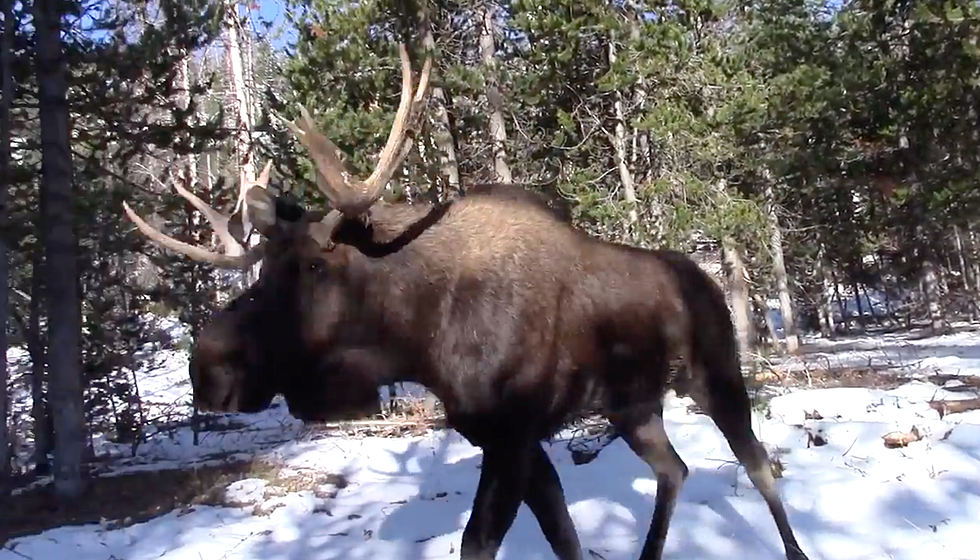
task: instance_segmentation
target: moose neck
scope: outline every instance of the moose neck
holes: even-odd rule
[[[350,290],[345,299],[351,307],[345,315],[352,318],[354,325],[345,325],[345,354],[355,348],[369,350],[373,356],[373,367],[361,374],[375,376],[379,384],[403,381],[410,381],[428,386],[436,381],[428,378],[431,369],[428,355],[420,351],[437,331],[441,299],[449,286],[452,270],[447,264],[451,254],[445,247],[440,219],[452,203],[447,204],[379,205],[371,210],[369,227],[353,224],[339,232],[338,241],[349,246],[351,256],[348,269]]]

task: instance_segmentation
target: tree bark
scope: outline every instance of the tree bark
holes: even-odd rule
[[[238,0],[225,0],[225,50],[228,77],[235,97],[235,109],[237,114],[235,150],[239,172],[239,186],[255,180],[256,176],[254,159],[251,147],[251,137],[254,126],[246,82],[245,65],[241,46],[242,40],[239,34]],[[245,202],[245,190],[240,190],[235,209],[241,211],[243,229],[247,236],[251,231],[251,225]],[[261,262],[257,262],[246,273],[246,286],[258,278]],[[246,248],[255,246],[259,241],[259,237],[249,236],[245,243]]]
[[[430,101],[434,106],[432,112],[434,132],[432,136],[433,142],[438,151],[441,170],[454,194],[460,194],[461,188],[459,166],[449,119],[447,96],[436,78],[436,66],[435,61],[430,76]],[[422,47],[432,56],[436,56],[435,38],[427,11],[421,7],[419,13],[420,30]]]
[[[649,131],[632,127],[629,133],[631,140],[631,149],[630,164],[632,171],[633,179],[643,183],[650,180],[651,174]],[[637,114],[644,114],[646,109],[647,93],[647,81],[641,74],[633,87],[632,110]],[[641,22],[642,15],[638,14],[637,6],[632,5],[630,11],[629,35],[631,44],[639,44],[642,37]],[[660,212],[654,211],[654,216],[661,216]],[[659,233],[660,227],[659,223],[656,227]]]
[[[190,104],[190,55],[188,54],[181,59],[177,71],[177,79],[180,86],[177,93],[177,103],[180,108],[186,110]],[[188,153],[186,157],[186,167],[181,168],[179,175],[183,181],[183,185],[192,192],[197,192],[197,186],[199,178],[198,161],[198,156],[194,153]]]
[[[767,184],[765,192],[770,233],[770,250],[773,261],[773,272],[776,282],[779,302],[784,328],[786,351],[791,354],[795,353],[799,348],[799,341],[794,310],[789,288],[788,276],[785,264],[781,226],[779,222],[776,203],[774,197],[774,192],[771,184]]]
[[[857,324],[862,333],[866,327],[866,322],[864,314],[864,306],[860,296],[859,287],[857,281],[855,280],[856,276],[854,272],[853,266],[849,274],[851,290],[853,295],[857,313]]]
[[[51,474],[49,458],[52,452],[53,435],[45,383],[46,364],[44,335],[41,328],[41,321],[43,293],[42,252],[40,246],[31,249],[31,288],[30,297],[26,296],[28,304],[28,314],[27,319],[12,306],[10,308],[12,317],[17,324],[26,343],[31,363],[30,388],[32,403],[31,413],[33,422],[35,475],[46,476]],[[42,239],[43,219],[35,224],[37,238]],[[44,197],[40,198],[39,213],[44,214]]]
[[[493,155],[496,180],[505,183],[513,183],[513,178],[507,161],[506,146],[507,136],[503,111],[503,100],[498,87],[495,57],[495,33],[494,14],[489,2],[478,8],[479,17],[482,22],[479,44],[486,82],[486,92],[489,108],[489,130],[493,144]]]
[[[923,290],[927,305],[931,329],[934,334],[941,334],[945,332],[945,323],[941,306],[937,274],[932,260],[927,258],[923,260],[922,267],[923,271],[922,282]]]
[[[970,287],[969,279],[970,273],[967,266],[963,242],[958,226],[954,224],[953,229],[953,233],[958,263],[963,285],[965,290],[969,291]]]
[[[974,285],[974,290],[976,294],[980,294],[980,259],[977,254],[977,243],[974,231],[978,225],[974,223],[975,224],[969,224],[968,231],[968,236],[971,248],[972,274],[972,278]]]
[[[772,320],[769,314],[769,309],[767,300],[760,293],[752,294],[752,299],[755,307],[761,315],[761,318],[765,327],[770,342],[768,345],[770,350],[778,348],[778,339],[776,330]]]
[[[614,147],[614,158],[622,186],[625,199],[629,205],[628,216],[628,221],[626,229],[626,240],[630,242],[635,240],[636,236],[635,228],[638,220],[637,199],[633,177],[628,165],[626,142],[626,117],[622,93],[618,89],[614,94],[615,129],[611,139]],[[615,64],[617,57],[615,37],[611,36],[608,43],[608,57],[610,66]]]
[[[53,432],[48,395],[45,389],[46,365],[46,352],[45,337],[41,330],[40,321],[42,310],[41,303],[43,299],[42,265],[41,250],[36,249],[34,258],[32,286],[27,332],[28,350],[32,361],[31,376],[32,411],[34,438],[35,472],[40,476],[45,476],[51,473],[49,457],[53,452]]]
[[[969,264],[971,275],[973,282],[973,288],[974,294],[980,295],[980,260],[977,253],[977,240],[974,231],[977,227],[977,223],[969,223],[966,229],[966,237],[969,244],[969,248],[967,252],[969,256]]]
[[[46,281],[51,404],[55,435],[54,448],[54,485],[56,493],[63,498],[76,498],[82,493],[81,463],[84,446],[84,423],[80,339],[81,315],[76,258],[76,240],[73,228],[73,175],[70,145],[70,121],[67,94],[67,71],[61,38],[62,3],[57,0],[35,0],[33,7],[42,155],[41,190],[47,198],[44,219],[45,277]]]
[[[756,360],[752,358],[753,342],[753,334],[751,300],[748,272],[742,257],[741,250],[736,239],[729,234],[721,234],[722,262],[729,291],[730,304],[738,340],[740,357],[743,367],[747,365],[751,371],[755,371],[757,367]],[[714,182],[713,187],[719,196],[723,197],[727,196],[727,182],[724,178]]]
[[[12,70],[13,40],[13,0],[3,0],[2,10],[4,25],[0,47],[0,73],[2,73],[2,99],[0,99],[0,229],[6,231],[8,218],[7,214],[8,192],[10,181],[11,150],[11,112],[13,89]],[[9,273],[7,249],[4,236],[0,236],[0,304],[0,354],[3,358],[0,368],[0,482],[10,476],[10,435],[8,429],[9,408],[7,351],[8,347]]]
[[[946,328],[941,300],[940,280],[936,270],[936,264],[937,252],[929,242],[924,226],[919,224],[916,228],[917,236],[921,241],[917,248],[916,252],[921,263],[921,271],[920,284],[923,296],[926,303],[931,329],[934,334],[940,334],[945,332]]]
[[[234,0],[226,0],[225,9],[225,42],[226,62],[230,81],[235,99],[235,108],[238,118],[236,129],[236,152],[240,171],[245,176],[250,178],[255,176],[254,164],[250,147],[251,141],[252,120],[245,83],[245,77],[241,46],[241,41],[238,31],[239,24],[238,9],[238,2]]]
[[[49,419],[49,412],[44,388],[45,358],[44,342],[41,337],[38,317],[40,312],[36,297],[32,297],[29,304],[30,310],[30,318],[25,321],[22,315],[12,308],[11,314],[26,342],[31,363],[30,385],[32,398],[32,412],[34,439],[34,470],[36,476],[46,476],[50,474],[50,467],[49,458],[53,436]],[[39,290],[32,290],[33,294],[39,293]],[[40,274],[34,275],[39,278]]]
[[[822,286],[821,299],[821,305],[826,323],[826,330],[824,334],[829,338],[834,336],[836,332],[836,323],[833,316],[834,312],[834,308],[833,304],[835,295],[835,289],[832,280],[832,272],[829,266],[821,262],[820,266]]]
[[[725,237],[722,241],[723,260],[726,270],[730,292],[732,310],[742,364],[750,366],[750,370],[755,371],[755,361],[752,357],[752,323],[750,307],[751,301],[744,262],[739,249],[734,239]]]

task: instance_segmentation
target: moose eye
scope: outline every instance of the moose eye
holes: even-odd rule
[[[325,274],[327,270],[326,263],[320,259],[312,259],[305,264],[306,269],[307,273],[317,276],[321,276]]]

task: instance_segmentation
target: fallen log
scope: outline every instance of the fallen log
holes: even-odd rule
[[[980,377],[971,375],[936,374],[929,377],[929,381],[949,391],[967,391],[980,389]],[[956,381],[962,384],[952,387],[944,387],[949,381]]]
[[[972,410],[980,409],[980,398],[973,399],[951,400],[934,400],[929,402],[929,406],[938,412],[941,419],[948,414],[960,413]]]

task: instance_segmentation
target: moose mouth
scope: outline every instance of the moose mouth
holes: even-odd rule
[[[199,391],[195,391],[193,397],[193,404],[199,411],[209,413],[227,413],[242,412],[239,408],[239,399],[238,391],[232,390],[226,393],[222,398],[215,399],[213,394],[206,395]]]
[[[232,372],[225,368],[220,367],[210,371],[207,375],[193,380],[193,402],[199,411],[209,413],[254,413],[262,411],[271,404],[271,398],[262,398],[258,395],[249,394],[246,388],[241,386]]]
[[[209,398],[195,392],[193,399],[194,404],[200,412],[219,414],[240,413],[251,414],[260,412],[268,408],[271,403],[271,399],[267,402],[250,402],[241,398],[241,391],[232,389],[219,399]]]

